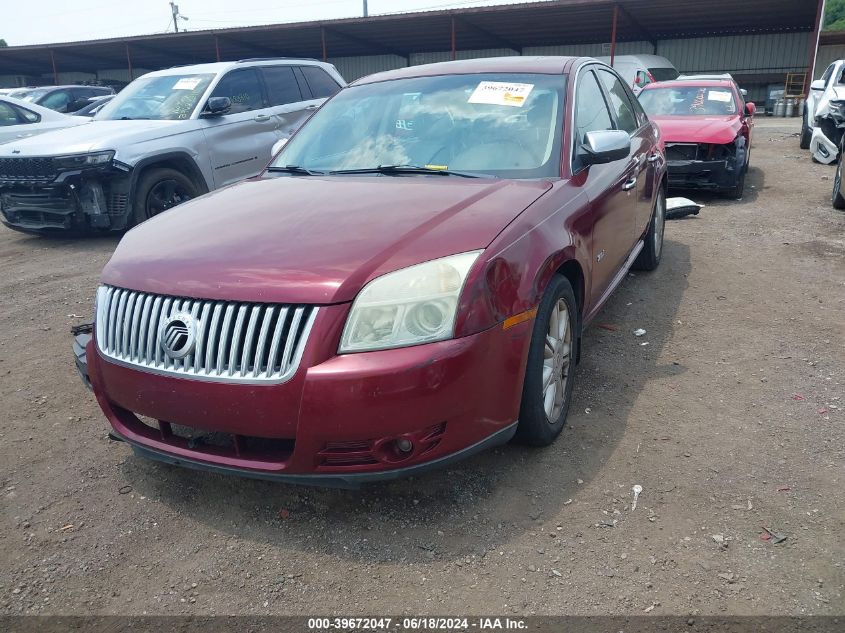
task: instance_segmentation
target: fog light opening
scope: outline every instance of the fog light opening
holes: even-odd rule
[[[413,452],[413,443],[410,439],[406,438],[400,438],[395,441],[395,443],[397,450],[400,454],[407,454]]]

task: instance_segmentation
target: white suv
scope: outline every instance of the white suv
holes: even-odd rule
[[[311,60],[287,59],[260,59],[186,66],[148,73],[128,85],[86,125],[56,131],[0,146],[0,217],[8,227],[28,233],[85,232],[92,230],[122,230],[203,193],[261,173],[271,157],[271,150],[279,140],[289,137],[323,101],[346,85],[333,65]]]
[[[845,99],[845,60],[837,60],[830,64],[820,79],[813,81],[806,99],[803,115],[800,145],[801,149],[810,149],[815,160],[828,164],[834,162],[838,157],[841,134],[833,118],[841,119],[843,103]]]

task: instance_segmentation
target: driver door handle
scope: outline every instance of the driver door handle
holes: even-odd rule
[[[629,191],[635,188],[637,183],[637,177],[633,177],[625,182],[622,186],[622,190],[625,191]]]
[[[270,120],[272,116],[265,114],[259,114],[254,117],[254,121],[259,122],[266,122]]]

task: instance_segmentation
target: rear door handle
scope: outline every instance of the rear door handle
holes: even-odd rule
[[[637,183],[637,179],[638,178],[634,177],[625,182],[622,186],[622,190],[625,191],[629,191],[635,188]]]
[[[254,121],[259,122],[266,122],[270,120],[272,116],[264,114],[261,114],[254,117]]]

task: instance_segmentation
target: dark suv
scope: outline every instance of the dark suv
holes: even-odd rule
[[[91,98],[115,94],[114,88],[102,86],[85,86],[69,85],[67,86],[51,86],[22,89],[11,93],[10,96],[33,103],[63,113],[71,113],[89,104]]]

